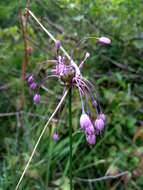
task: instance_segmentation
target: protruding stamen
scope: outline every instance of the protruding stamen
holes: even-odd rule
[[[80,63],[79,68],[82,68],[84,63],[87,59],[88,58],[90,57],[90,53],[87,52],[85,55],[84,60]]]

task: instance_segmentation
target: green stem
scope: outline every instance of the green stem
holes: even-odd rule
[[[69,166],[69,170],[70,184],[70,190],[72,190],[72,88],[70,88],[69,91],[69,146],[70,150],[69,155],[69,161],[70,165]]]

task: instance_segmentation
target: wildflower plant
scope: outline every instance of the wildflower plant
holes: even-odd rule
[[[96,136],[103,132],[105,124],[106,118],[105,114],[102,112],[101,107],[97,98],[98,96],[94,97],[94,85],[89,81],[82,75],[82,70],[86,61],[91,55],[87,52],[84,58],[78,66],[62,46],[60,41],[55,39],[53,35],[44,27],[30,10],[26,9],[26,10],[32,17],[41,27],[55,43],[56,56],[55,60],[48,61],[52,63],[53,67],[50,72],[51,74],[42,79],[42,81],[38,82],[36,74],[30,74],[27,78],[27,82],[30,90],[34,92],[33,100],[35,104],[40,104],[41,100],[41,95],[39,92],[40,87],[48,80],[54,77],[58,79],[59,84],[64,85],[64,90],[63,95],[59,103],[53,113],[44,127],[39,137],[28,162],[24,170],[16,187],[16,190],[18,189],[21,182],[27,170],[36,150],[39,143],[42,137],[50,122],[57,112],[65,99],[68,94],[69,100],[68,106],[69,112],[69,138],[70,152],[69,156],[70,162],[70,171],[69,175],[70,179],[70,189],[72,189],[72,94],[74,87],[78,90],[81,103],[81,115],[79,119],[80,129],[85,135],[86,142],[90,145],[96,145]],[[107,45],[111,43],[110,39],[106,37],[99,37],[101,38],[96,38],[99,43],[103,45]],[[91,113],[87,104],[87,98],[91,101],[92,107],[95,113],[89,114]],[[58,141],[60,137],[56,129],[53,134],[53,140]],[[63,54],[60,54],[62,50]]]

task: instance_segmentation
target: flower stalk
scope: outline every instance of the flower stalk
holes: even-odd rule
[[[70,190],[72,190],[72,87],[70,87],[69,90],[69,95],[68,93],[69,99],[68,103],[69,111],[69,117],[68,115],[69,119],[68,117],[69,121],[69,171],[70,185]]]

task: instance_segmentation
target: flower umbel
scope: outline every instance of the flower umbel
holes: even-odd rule
[[[96,143],[96,135],[100,134],[103,130],[104,129],[105,121],[106,118],[104,113],[102,113],[100,105],[98,100],[94,96],[94,85],[85,78],[82,76],[81,71],[86,60],[90,57],[90,53],[86,53],[84,58],[81,62],[79,66],[76,65],[76,68],[73,63],[72,65],[72,60],[68,61],[67,60],[65,56],[59,54],[59,50],[61,46],[61,42],[57,39],[55,42],[55,48],[57,49],[57,53],[56,58],[53,62],[53,69],[51,69],[51,75],[49,75],[43,79],[40,83],[36,82],[36,75],[33,74],[28,77],[28,85],[29,83],[31,89],[35,91],[35,94],[33,100],[34,100],[35,104],[39,104],[41,100],[41,95],[40,97],[39,91],[40,87],[51,77],[55,77],[59,79],[62,85],[63,85],[67,88],[74,88],[74,87],[78,89],[81,101],[82,107],[82,113],[80,117],[80,127],[84,132],[85,133],[87,142],[92,145]],[[92,118],[91,114],[86,114],[91,112],[85,110],[85,105],[86,101],[83,101],[88,98],[91,101],[93,108],[95,111],[95,115],[97,115],[97,119],[94,121]],[[111,43],[110,39],[109,39],[105,37],[101,37],[100,39],[99,37],[99,42],[101,42],[105,44],[107,44]],[[58,141],[59,138],[58,133],[54,133],[53,138],[53,140]]]
[[[40,104],[41,97],[39,93],[40,88],[43,84],[47,80],[52,77],[55,77],[59,79],[62,85],[63,85],[68,89],[74,88],[74,87],[78,89],[81,101],[82,109],[82,114],[80,118],[80,123],[81,129],[85,132],[87,141],[90,144],[95,144],[96,140],[96,135],[100,134],[102,130],[103,131],[105,123],[105,118],[106,120],[105,114],[102,113],[100,105],[96,95],[96,99],[95,100],[94,93],[94,85],[85,78],[82,76],[81,71],[86,60],[90,57],[90,53],[88,52],[86,53],[84,58],[78,66],[62,46],[60,41],[55,39],[53,35],[44,27],[30,10],[26,9],[28,12],[40,26],[48,35],[55,43],[55,49],[57,50],[56,55],[56,59],[54,60],[48,61],[51,62],[54,66],[54,67],[51,71],[51,75],[46,76],[40,83],[36,82],[36,76],[32,74],[28,78],[28,85],[29,83],[31,89],[35,91],[35,94],[33,99],[36,104]],[[85,111],[85,104],[84,100],[88,100],[90,99],[92,103],[93,108],[95,111],[95,116],[96,114],[97,118],[95,121],[92,119],[92,115],[86,113],[91,113],[89,109]],[[98,42],[104,45],[108,45],[111,44],[111,40],[108,38],[104,36],[98,38],[94,37],[94,38],[98,39]],[[59,50],[63,50],[64,56],[59,54]]]

